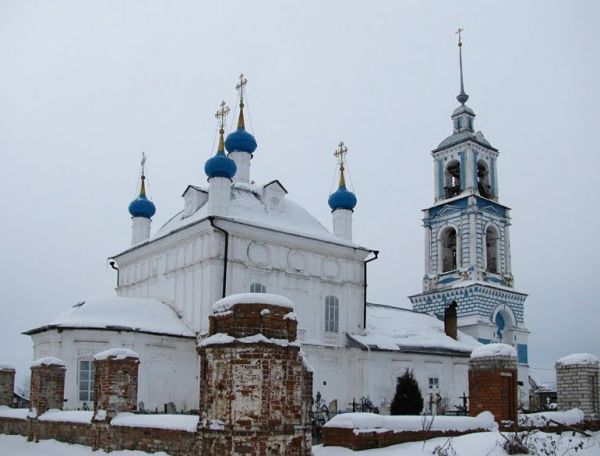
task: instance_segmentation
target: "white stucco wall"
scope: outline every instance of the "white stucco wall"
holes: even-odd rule
[[[138,404],[143,401],[145,409],[162,411],[165,403],[174,402],[178,410],[197,409],[199,393],[198,373],[199,374],[195,339],[119,331],[80,329],[74,330],[64,329],[60,333],[55,329],[32,335],[34,346],[34,359],[49,356],[57,357],[65,361],[67,370],[65,380],[65,409],[81,409],[84,402],[79,400],[78,391],[79,360],[92,360],[94,354],[110,348],[127,348],[137,352],[140,356],[138,383]],[[92,408],[94,404],[88,400],[87,405]]]

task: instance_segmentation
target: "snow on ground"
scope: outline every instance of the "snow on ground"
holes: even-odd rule
[[[508,454],[500,447],[504,439],[498,431],[491,432],[477,433],[451,438],[438,438],[429,440],[425,442],[414,442],[396,445],[378,449],[355,451],[339,447],[324,447],[320,445],[313,447],[313,456],[404,456],[435,455],[434,451],[438,447],[451,445],[454,450],[438,454],[445,454],[461,456],[504,456]],[[546,445],[556,444],[555,452],[546,453],[540,452],[538,454],[552,454],[568,456],[600,456],[600,432],[595,432],[592,438],[586,438],[580,435],[573,436],[571,432],[560,435],[538,432],[533,435],[532,443],[539,451]],[[584,445],[580,451],[568,450],[583,441]]]
[[[505,456],[506,454],[501,448],[501,444],[504,440],[498,431],[472,434],[453,438],[438,438],[423,442],[415,442],[391,446],[386,448],[358,451],[354,451],[339,447],[329,447],[317,446],[313,447],[313,456],[412,456],[427,455],[431,456],[436,448],[445,445],[451,444],[455,452],[447,452],[459,456]],[[105,454],[104,452],[93,452],[90,447],[61,443],[54,440],[43,440],[37,443],[27,442],[25,437],[0,434],[0,454],[14,456],[36,456],[40,454],[47,456],[87,456]],[[541,433],[534,434],[534,443],[539,450],[545,444],[557,443],[556,451],[548,454],[555,454],[567,456],[600,456],[600,432],[595,432],[592,438],[584,438],[580,435],[572,436],[572,432],[560,435]],[[112,451],[110,456],[141,456],[149,454],[143,451]],[[583,441],[584,445],[580,451],[568,450]],[[163,452],[157,452],[153,456],[169,456]]]
[[[91,447],[63,443],[52,440],[42,440],[37,443],[31,442],[27,442],[26,438],[21,436],[5,435],[0,435],[0,454],[8,456],[39,456],[41,453],[45,456],[84,456],[99,455],[106,454],[102,451],[98,452],[93,452]],[[141,456],[150,454],[139,451],[132,451],[127,450],[123,451],[114,451],[109,454],[112,456]],[[156,452],[152,456],[169,456],[165,452]]]

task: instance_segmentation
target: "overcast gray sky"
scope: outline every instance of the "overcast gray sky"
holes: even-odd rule
[[[130,223],[127,206],[134,194],[141,150],[146,151],[151,195],[157,207],[153,231],[183,207],[180,195],[188,184],[205,185],[204,162],[214,151],[215,111],[222,98],[234,106],[236,80],[241,71],[247,75],[250,118],[259,145],[252,163],[252,178],[258,182],[280,178],[292,199],[306,207],[327,226],[332,226],[327,200],[335,164],[333,152],[340,139],[348,145],[351,178],[359,201],[354,216],[354,241],[382,252],[369,269],[369,300],[408,307],[406,296],[420,291],[423,272],[423,236],[420,211],[433,201],[433,166],[430,151],[451,132],[450,114],[457,105],[458,69],[455,29],[464,27],[465,86],[476,114],[476,126],[499,151],[499,200],[513,209],[512,256],[517,289],[531,294],[526,302],[526,321],[530,330],[530,365],[549,369],[559,356],[582,351],[600,354],[600,305],[596,282],[599,276],[598,199],[600,92],[600,41],[597,36],[600,9],[597,1],[462,2],[396,1],[197,2],[177,1],[0,1],[0,212],[2,223],[0,275],[0,360],[17,364],[21,378],[32,358],[31,340],[19,332],[47,322],[84,297],[111,295],[116,278],[105,259],[129,245]],[[533,374],[552,379],[552,370],[534,370]]]

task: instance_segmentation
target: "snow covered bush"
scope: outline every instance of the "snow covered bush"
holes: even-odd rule
[[[390,415],[419,415],[423,408],[423,398],[417,382],[415,378],[412,370],[407,369],[403,375],[399,377],[396,387],[396,391],[390,407]]]

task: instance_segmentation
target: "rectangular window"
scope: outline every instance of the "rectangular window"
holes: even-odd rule
[[[95,374],[94,363],[90,360],[79,360],[79,372],[78,370],[79,377],[79,401],[94,401],[94,378]]]
[[[439,385],[439,378],[435,377],[431,377],[429,378],[428,379],[428,387],[430,390],[434,389],[438,389]]]
[[[339,328],[339,301],[337,297],[333,296],[327,296],[325,302],[325,332],[338,332]]]

